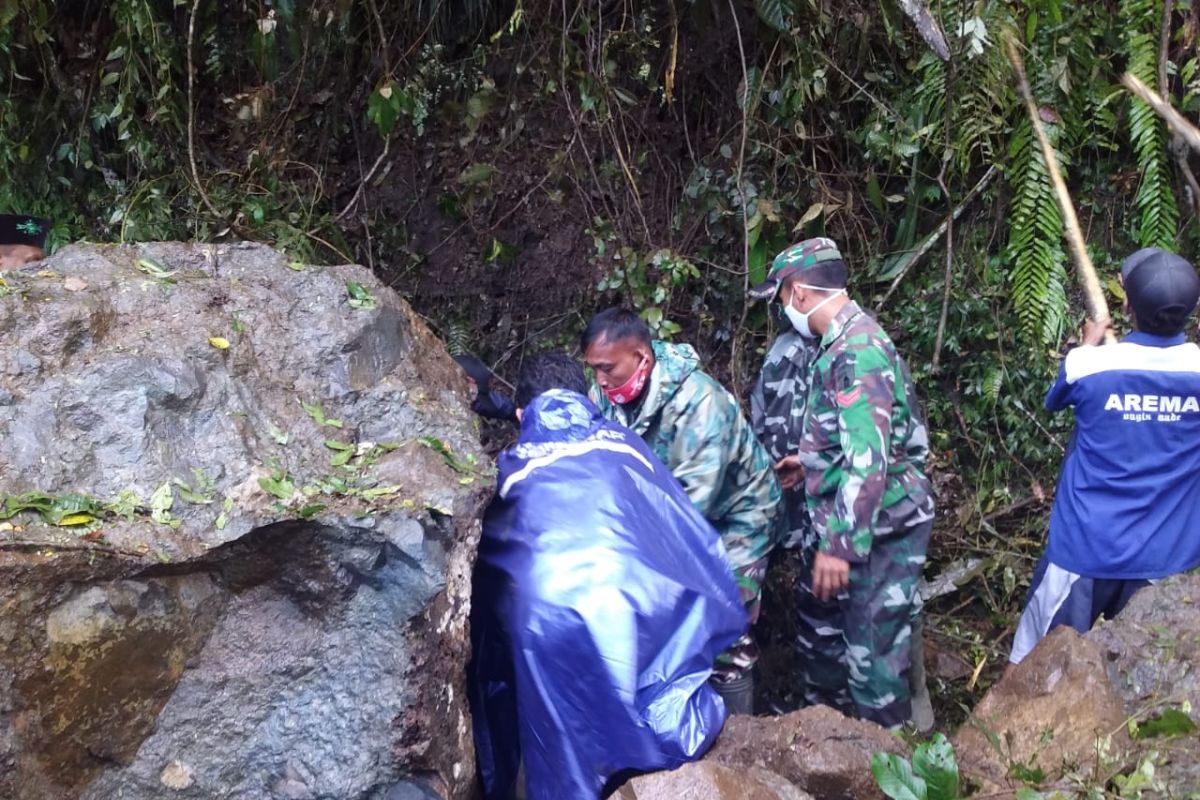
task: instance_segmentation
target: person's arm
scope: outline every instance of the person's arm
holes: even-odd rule
[[[828,518],[826,535],[820,542],[820,552],[849,563],[864,562],[870,553],[873,527],[877,519],[887,483],[889,453],[895,390],[895,372],[884,350],[875,345],[843,354],[834,365],[835,397],[839,443],[842,454],[841,472],[836,489],[833,512]]]
[[[1063,358],[1057,378],[1045,397],[1045,408],[1051,412],[1063,410],[1072,404],[1072,384],[1067,382],[1066,374],[1067,358]]]

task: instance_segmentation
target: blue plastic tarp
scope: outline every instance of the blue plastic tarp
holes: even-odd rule
[[[473,659],[469,675],[478,759],[487,800],[511,799],[519,763],[524,764],[528,800],[595,800],[613,775],[673,768],[700,757],[716,738],[726,718],[722,701],[707,683],[715,657],[745,630],[747,620],[717,533],[693,507],[678,483],[632,431],[603,419],[591,401],[573,392],[555,391],[538,396],[525,411],[519,442],[500,456],[497,494],[486,515],[474,582],[472,625]]]

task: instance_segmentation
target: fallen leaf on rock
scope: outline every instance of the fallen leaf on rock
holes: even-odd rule
[[[82,291],[88,288],[88,284],[83,280],[74,276],[70,276],[65,279],[63,285],[64,289],[71,292],[77,292]]]
[[[215,336],[208,339],[210,345],[219,350],[226,350],[230,347],[230,343],[225,337],[215,337]]]

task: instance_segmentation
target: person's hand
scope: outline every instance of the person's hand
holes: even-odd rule
[[[1094,320],[1088,319],[1084,324],[1081,343],[1084,345],[1093,346],[1099,345],[1103,343],[1107,332],[1114,330],[1111,321],[1103,322],[1098,322]]]
[[[789,490],[800,484],[804,477],[804,469],[800,461],[799,455],[789,455],[778,461],[774,466],[781,487],[785,490]]]
[[[850,565],[848,561],[819,552],[815,556],[813,567],[813,592],[817,598],[824,602],[835,596],[848,586]]]

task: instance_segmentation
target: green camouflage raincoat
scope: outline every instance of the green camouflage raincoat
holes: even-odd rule
[[[746,567],[766,557],[776,542],[781,492],[770,461],[732,395],[700,368],[698,356],[690,345],[653,342],[656,364],[639,401],[625,406],[615,406],[593,385],[591,396],[605,416],[636,431],[681,483],[695,506],[721,534],[732,568]]]

